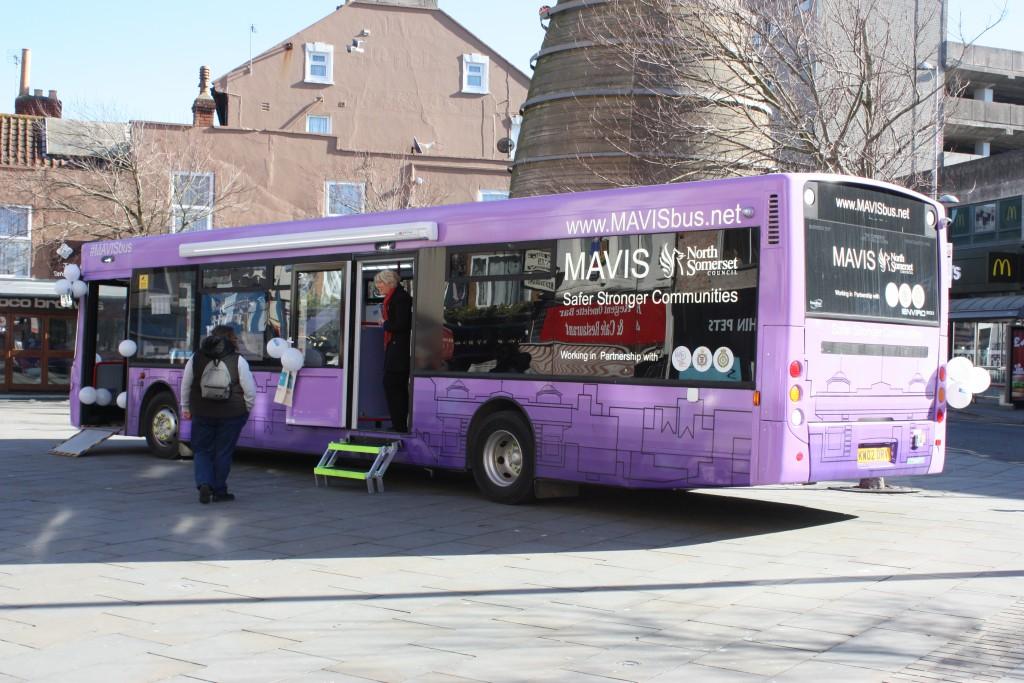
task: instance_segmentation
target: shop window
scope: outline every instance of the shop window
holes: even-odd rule
[[[131,300],[131,318],[130,337],[139,345],[135,359],[143,361],[184,365],[193,353],[194,306],[196,287],[196,271],[183,269],[154,269],[137,272],[134,277],[134,285]]]

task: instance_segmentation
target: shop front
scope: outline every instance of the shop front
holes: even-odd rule
[[[53,293],[54,281],[26,280],[0,280],[0,393],[16,393],[28,392],[55,393],[66,391],[70,383],[76,332],[76,309],[65,307],[58,296]]]
[[[1005,404],[1012,403],[1017,407],[1024,407],[1024,257],[1016,244],[989,248],[963,248],[954,250],[954,278],[950,311],[950,356],[966,356],[977,366],[987,368],[992,378],[992,386],[987,394]]]

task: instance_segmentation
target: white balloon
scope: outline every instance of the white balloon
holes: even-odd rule
[[[134,356],[137,351],[137,344],[132,340],[126,339],[119,343],[118,350],[119,354],[124,357],[127,358]]]
[[[79,266],[75,264],[67,264],[64,269],[63,274],[65,278],[71,281],[78,281],[81,275],[81,270]]]
[[[127,405],[127,392],[120,392],[116,398],[116,404],[120,409],[125,409]]]
[[[974,367],[970,374],[969,380],[966,384],[966,388],[974,394],[978,394],[982,393],[988,389],[991,383],[991,374],[984,368],[978,367]]]
[[[79,399],[82,404],[91,405],[97,401],[97,393],[96,389],[90,386],[86,386],[81,389],[79,393]]]
[[[282,338],[276,337],[269,340],[266,346],[267,354],[271,357],[277,359],[281,358],[283,354],[289,347],[288,342]]]
[[[970,359],[962,356],[958,356],[949,360],[947,364],[947,371],[949,380],[957,382],[961,384],[966,384],[969,379],[973,365]]]
[[[95,390],[96,396],[96,404],[102,406],[109,406],[113,399],[111,392],[108,389],[100,388]]]
[[[86,294],[88,290],[88,285],[84,281],[76,280],[71,283],[71,292],[75,298],[80,298]]]
[[[968,389],[959,383],[951,380],[947,385],[947,403],[951,408],[960,409],[966,408],[971,402],[973,395]]]
[[[59,296],[63,296],[71,292],[72,286],[71,281],[62,278],[56,281],[54,287],[55,293]]]
[[[296,348],[290,348],[285,350],[281,357],[282,368],[287,371],[294,372],[302,368],[304,364],[304,354]]]

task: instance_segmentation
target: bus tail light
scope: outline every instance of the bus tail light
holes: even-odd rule
[[[791,412],[790,421],[793,426],[799,426],[803,424],[804,418],[803,411],[796,409]]]
[[[935,418],[937,423],[942,423],[945,415],[945,411],[941,407],[937,409]]]
[[[790,388],[789,393],[789,397],[792,402],[796,402],[800,400],[802,396],[802,392],[799,386],[795,385]]]
[[[938,390],[938,399],[939,403],[945,403],[945,390],[942,386]]]
[[[795,458],[799,463],[803,460],[804,456],[805,455],[801,452],[797,452]]]
[[[789,373],[791,377],[796,378],[800,377],[802,373],[802,366],[799,361],[793,360],[789,367]]]
[[[945,381],[946,377],[946,367],[941,365],[938,371],[938,376],[940,381]]]
[[[755,407],[760,405],[761,399],[761,395],[759,390],[754,390],[752,400]]]

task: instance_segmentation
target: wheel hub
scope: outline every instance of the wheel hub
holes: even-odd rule
[[[152,433],[154,437],[161,445],[168,446],[174,442],[178,429],[178,425],[177,416],[174,411],[169,408],[162,408],[155,413],[152,422]]]
[[[524,458],[521,446],[517,438],[511,433],[505,430],[497,430],[488,437],[483,449],[483,463],[485,472],[489,480],[497,486],[506,487],[514,485],[518,480],[522,472]]]

